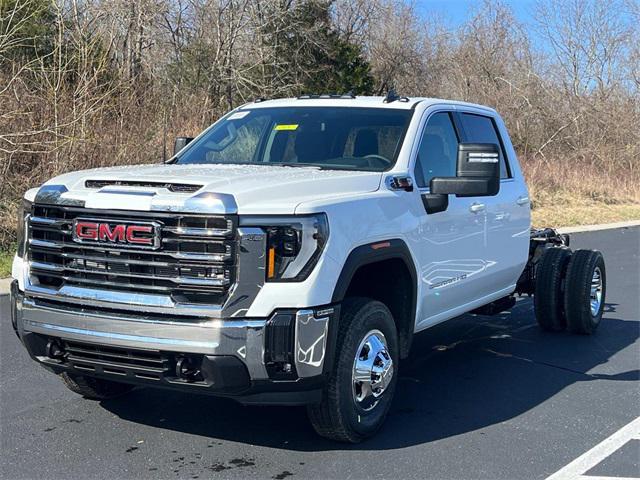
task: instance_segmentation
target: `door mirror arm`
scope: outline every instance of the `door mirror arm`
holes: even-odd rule
[[[426,193],[421,195],[422,201],[427,214],[431,214],[438,213],[444,211],[448,208],[449,200],[449,194],[438,194]]]

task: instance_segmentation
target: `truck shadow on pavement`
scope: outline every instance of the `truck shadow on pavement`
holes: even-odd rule
[[[307,420],[304,408],[284,407],[243,407],[230,400],[147,388],[134,391],[124,398],[102,402],[102,406],[121,418],[147,425],[218,439],[299,451],[312,451],[341,449],[368,450],[403,448],[474,431],[509,420],[543,403],[562,390],[577,382],[608,381],[636,382],[640,377],[639,370],[613,371],[606,364],[609,358],[635,342],[640,335],[640,322],[606,317],[595,336],[585,336],[541,332],[535,323],[531,300],[523,299],[510,312],[492,317],[466,315],[427,330],[415,338],[410,359],[401,363],[395,400],[386,423],[376,437],[359,445],[341,445],[316,436]],[[609,304],[607,312],[615,312],[615,304]]]

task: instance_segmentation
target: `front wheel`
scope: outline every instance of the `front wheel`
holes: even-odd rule
[[[374,435],[382,425],[389,410],[397,381],[398,349],[398,339],[396,327],[389,309],[380,302],[364,298],[354,298],[345,300],[342,308],[335,362],[323,394],[322,403],[308,407],[308,414],[313,427],[319,435],[337,441],[356,443]]]

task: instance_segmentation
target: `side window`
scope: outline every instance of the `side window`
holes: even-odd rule
[[[500,149],[500,162],[501,178],[509,178],[510,176],[501,142],[499,137],[493,120],[489,117],[466,113],[462,113],[461,119],[466,138],[465,141],[473,143],[493,143],[498,145]]]
[[[451,177],[456,175],[456,164],[458,145],[459,141],[449,113],[445,112],[435,113],[430,117],[422,135],[416,161],[415,173],[416,181],[419,187],[428,187],[432,177]]]

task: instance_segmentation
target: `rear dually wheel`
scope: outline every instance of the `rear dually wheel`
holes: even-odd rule
[[[537,267],[535,282],[534,304],[535,314],[538,324],[543,330],[556,332],[566,330],[566,320],[564,308],[564,279],[571,256],[571,251],[564,247],[553,247],[547,249],[542,256]]]
[[[574,252],[567,268],[564,297],[564,309],[566,313],[568,328],[571,332],[581,334],[593,334],[600,324],[605,304],[606,286],[606,273],[604,259],[600,251],[590,250],[578,250]]]

